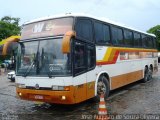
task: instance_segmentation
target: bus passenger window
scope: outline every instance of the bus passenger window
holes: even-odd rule
[[[134,33],[134,46],[136,47],[140,47],[141,45],[141,37],[139,33]]]
[[[124,35],[125,45],[129,46],[133,46],[133,39],[132,32],[128,30],[124,30]]]
[[[156,38],[152,37],[153,43],[153,48],[156,48],[157,47],[156,42]]]
[[[92,22],[90,20],[86,19],[78,19],[77,21],[76,28],[76,32],[77,36],[87,41],[93,42],[93,38],[92,35],[93,37],[92,28]]]
[[[122,29],[112,26],[112,43],[115,45],[123,45],[124,44],[123,40],[123,36],[122,32],[123,34]]]
[[[76,42],[75,45],[74,55],[74,59],[75,63],[74,64],[75,68],[75,72],[78,73],[83,72],[84,71],[86,66],[85,63],[85,57],[86,59],[85,54],[85,45],[79,42]]]
[[[152,37],[148,36],[147,38],[149,38],[147,40],[148,48],[153,48],[153,42]]]
[[[109,44],[110,42],[110,35],[109,26],[107,25],[105,25],[101,23],[96,22],[94,23],[95,29],[95,37],[96,43],[101,44]]]
[[[146,35],[142,35],[142,46],[146,48],[147,46],[147,36]]]

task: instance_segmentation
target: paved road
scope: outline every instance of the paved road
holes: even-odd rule
[[[87,101],[79,104],[70,106],[66,105],[56,105],[42,104],[38,104],[33,102],[21,100],[16,97],[15,90],[15,83],[11,82],[7,79],[5,74],[4,74],[0,76],[0,119],[5,120],[55,120],[60,120],[64,119],[65,120],[69,119],[67,120],[73,119],[71,120],[88,119],[94,119],[94,118],[98,111],[98,107],[99,103],[95,103],[94,101],[90,100]],[[144,119],[147,119],[153,117],[155,118],[153,119],[160,119],[158,115],[160,112],[160,72],[159,72],[154,76],[153,80],[146,83],[141,83],[140,81],[111,92],[110,96],[106,102],[107,109],[109,114],[114,115],[114,116],[110,116],[115,118],[116,115],[116,117],[120,119],[129,119],[129,117],[133,117],[131,119],[136,119],[138,118],[133,118],[137,115],[142,115],[151,114],[154,116],[144,116],[149,118]],[[138,120],[145,117],[141,116]],[[134,116],[130,116],[132,115],[134,114]]]

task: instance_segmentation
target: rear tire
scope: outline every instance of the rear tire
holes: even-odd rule
[[[98,81],[97,86],[97,96],[93,99],[98,102],[100,101],[100,95],[103,94],[104,94],[104,98],[107,99],[109,95],[110,87],[109,88],[109,83],[108,79],[104,76],[101,76]]]
[[[151,65],[148,72],[148,80],[152,80],[153,76],[153,69]]]
[[[145,67],[144,74],[144,79],[143,77],[142,82],[146,83],[149,79],[149,71],[147,67]]]

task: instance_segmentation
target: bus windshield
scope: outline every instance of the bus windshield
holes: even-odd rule
[[[70,54],[63,54],[61,50],[62,38],[57,38],[59,39],[48,39],[37,41],[25,42],[21,42],[18,48],[17,65],[16,69],[17,75],[30,76],[61,76],[70,75],[71,73],[71,58]]]

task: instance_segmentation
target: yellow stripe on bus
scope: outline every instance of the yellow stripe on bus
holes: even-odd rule
[[[106,53],[105,54],[104,59],[103,57],[103,61],[108,61],[112,51],[112,48],[108,48]]]

